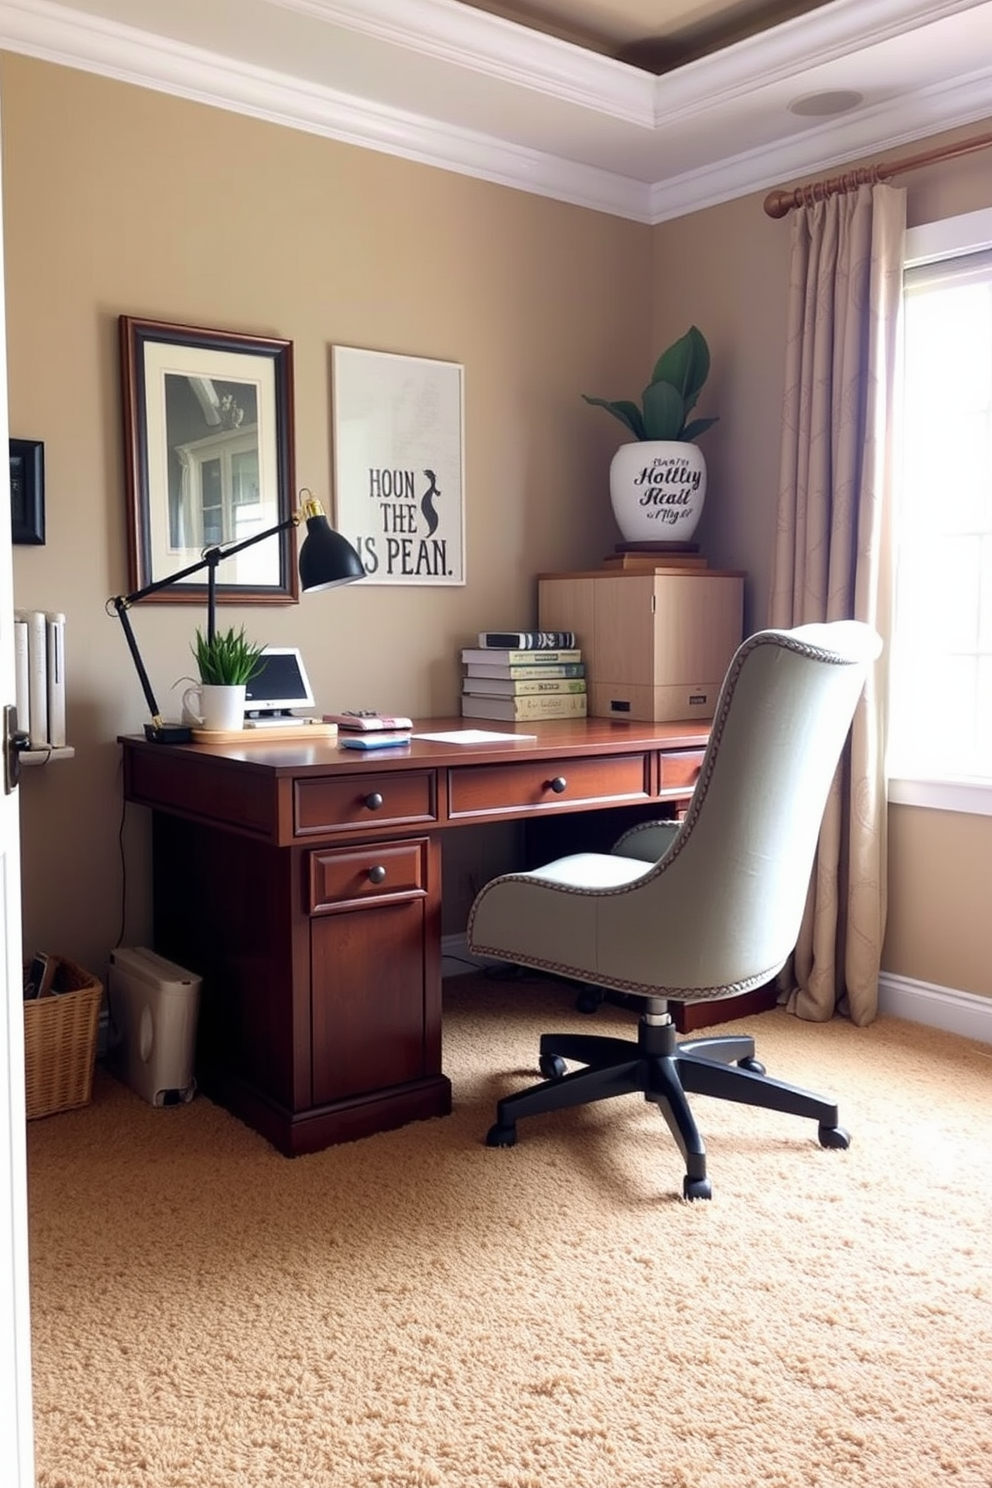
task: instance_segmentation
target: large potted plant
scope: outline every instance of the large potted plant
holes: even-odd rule
[[[660,355],[639,403],[628,400],[612,400],[582,395],[588,403],[604,408],[622,423],[634,438],[617,449],[610,466],[610,492],[614,515],[626,542],[685,542],[692,536],[701,514],[706,491],[706,460],[694,441],[716,421],[716,417],[690,418],[710,369],[710,353],[704,335],[694,326]]]
[[[263,647],[247,640],[243,627],[236,630],[232,627],[225,631],[218,631],[209,640],[197,627],[195,643],[190,647],[197,662],[200,685],[188,688],[183,698],[184,709],[200,727],[211,732],[243,729],[247,683],[261,670]]]

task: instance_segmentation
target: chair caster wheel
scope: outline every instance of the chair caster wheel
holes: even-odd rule
[[[587,1014],[594,1013],[599,1007],[604,999],[602,993],[592,990],[584,990],[577,995],[575,1004],[577,1011]]]
[[[486,1137],[486,1145],[490,1147],[511,1147],[516,1144],[517,1134],[515,1124],[503,1125],[496,1123],[489,1130]]]
[[[541,1055],[539,1062],[539,1067],[542,1074],[546,1079],[553,1080],[561,1079],[567,1072],[567,1064],[560,1055]]]
[[[821,1125],[818,1129],[818,1138],[821,1146],[830,1149],[845,1150],[849,1148],[851,1139],[848,1131],[841,1126],[829,1127]]]
[[[766,1075],[766,1068],[763,1063],[752,1056],[749,1056],[737,1061],[738,1067],[761,1076]]]
[[[683,1197],[687,1200],[709,1200],[712,1196],[712,1185],[709,1177],[695,1178],[686,1175],[683,1182]]]

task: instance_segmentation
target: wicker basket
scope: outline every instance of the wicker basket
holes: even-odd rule
[[[66,958],[55,957],[57,964],[52,987],[60,994],[24,1002],[26,1114],[29,1120],[85,1105],[90,1102],[96,1050],[99,1013],[103,992],[102,983],[90,973]]]

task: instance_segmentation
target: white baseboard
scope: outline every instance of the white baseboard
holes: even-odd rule
[[[957,1034],[981,1042],[992,1043],[992,998],[946,988],[893,974],[882,972],[879,979],[879,1012]],[[468,949],[465,934],[445,936],[442,941],[442,976],[457,976],[488,965],[502,964],[474,956]]]
[[[942,987],[882,971],[879,980],[879,1010],[883,1013],[957,1034],[978,1041],[992,1044],[992,998]]]

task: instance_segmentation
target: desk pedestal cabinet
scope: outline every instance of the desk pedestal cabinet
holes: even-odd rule
[[[203,976],[196,1070],[199,1087],[290,1156],[451,1111],[451,1090],[441,1064],[441,840],[446,830],[500,820],[535,820],[607,808],[676,807],[690,795],[705,747],[706,726],[575,719],[500,727],[501,742],[463,746],[417,740],[388,758],[359,756],[330,742],[271,741],[255,744],[161,746],[138,738],[123,738],[125,797],[153,811],[154,949]],[[461,719],[419,722],[417,732],[462,730]]]

